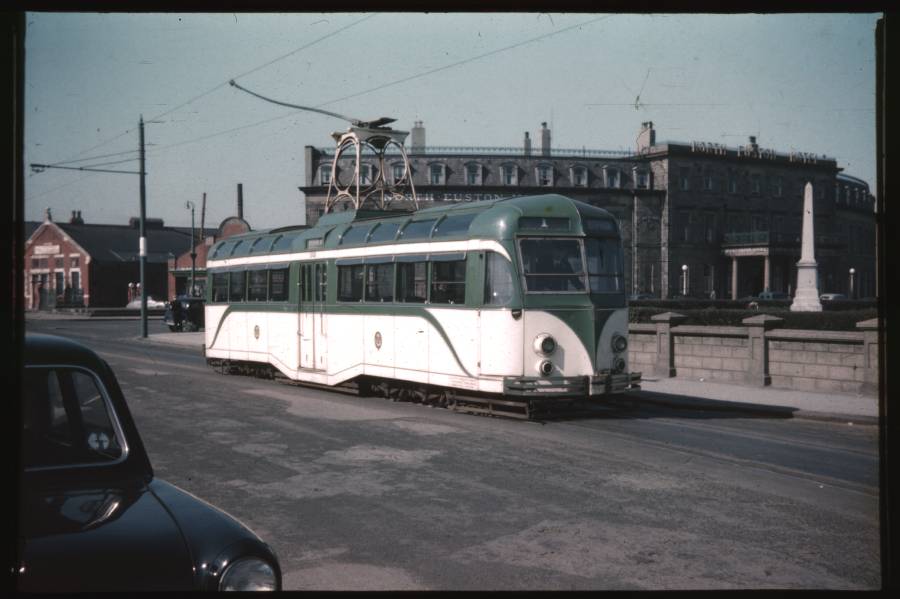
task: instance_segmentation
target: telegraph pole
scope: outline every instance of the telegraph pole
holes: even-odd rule
[[[147,253],[147,249],[145,225],[146,200],[145,167],[144,121],[141,114],[139,123],[140,185],[140,202],[139,247],[140,269],[141,301],[141,334],[142,338],[148,338],[147,303],[147,293],[145,279],[145,272]]]

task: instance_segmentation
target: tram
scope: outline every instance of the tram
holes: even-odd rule
[[[285,227],[233,236],[214,245],[208,254],[205,353],[209,365],[231,373],[266,373],[296,382],[330,386],[356,386],[360,394],[421,401],[473,412],[532,417],[543,406],[613,394],[639,387],[641,375],[628,369],[628,313],[624,282],[622,240],[616,219],[604,209],[554,194],[441,206],[410,212],[359,210],[326,213],[314,227]]]

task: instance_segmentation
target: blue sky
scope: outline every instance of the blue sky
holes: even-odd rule
[[[202,194],[207,193],[207,227],[235,213],[237,183],[243,183],[245,217],[255,229],[302,223],[303,150],[305,145],[331,146],[331,133],[347,126],[337,118],[270,105],[226,85],[230,78],[268,97],[366,119],[383,116],[396,118],[395,128],[409,130],[415,120],[424,120],[429,146],[520,146],[526,130],[535,138],[543,120],[551,126],[554,148],[632,149],[641,121],[653,120],[658,140],[711,141],[737,147],[755,134],[761,146],[783,152],[795,150],[833,156],[848,173],[875,184],[875,14],[820,14],[672,15],[505,13],[154,14],[28,13],[26,39],[25,162],[83,166],[110,163],[102,168],[138,171],[137,153],[139,116],[147,120],[147,214],[174,226],[191,224],[185,201],[197,204],[197,225]],[[139,213],[138,176],[51,169],[28,174],[25,185],[26,220],[40,220],[48,206],[57,220],[68,220],[72,210],[81,210],[86,223],[123,223]]]

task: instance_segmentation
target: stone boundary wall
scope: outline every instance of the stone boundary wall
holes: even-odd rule
[[[704,380],[807,391],[852,394],[877,395],[878,375],[878,330],[880,325],[877,319],[858,323],[856,332],[779,329],[782,319],[764,314],[745,319],[740,327],[682,325],[685,316],[670,312],[652,317],[653,323],[633,323],[629,325],[629,368],[649,376],[666,377],[679,376]]]

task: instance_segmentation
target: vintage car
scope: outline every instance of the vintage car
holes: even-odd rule
[[[191,332],[200,330],[204,325],[204,298],[182,295],[166,303],[166,310],[164,316],[164,322],[172,332],[183,331]]]
[[[154,477],[153,469],[114,374],[106,362],[82,344],[52,335],[26,334],[21,399],[21,458],[17,554],[12,571],[19,591],[50,592],[221,590],[281,590],[280,563],[271,548],[236,519],[177,487]]]

